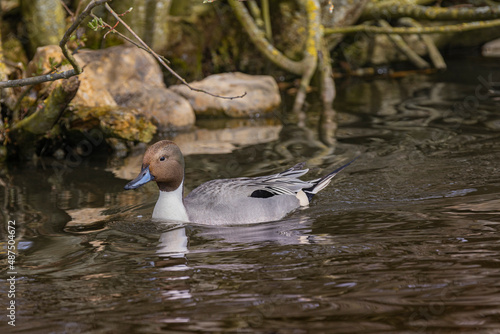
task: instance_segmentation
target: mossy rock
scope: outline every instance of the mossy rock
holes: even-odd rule
[[[70,131],[89,131],[95,128],[100,129],[106,137],[118,138],[129,141],[142,142],[150,142],[156,132],[156,128],[149,119],[142,115],[136,110],[131,108],[117,107],[83,107],[66,112],[62,121],[65,127]]]

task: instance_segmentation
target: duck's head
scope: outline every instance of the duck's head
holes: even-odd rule
[[[128,183],[125,187],[126,190],[135,189],[145,184],[150,181],[156,181],[158,186],[161,191],[172,191],[178,189],[182,183],[184,178],[184,158],[179,148],[174,142],[166,140],[162,140],[150,146],[147,150],[144,156],[141,171],[137,177]]]

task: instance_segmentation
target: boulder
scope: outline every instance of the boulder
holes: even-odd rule
[[[119,105],[124,105],[143,111],[141,112],[151,118],[153,122],[159,125],[160,129],[185,129],[190,127],[194,124],[196,119],[192,107],[186,99],[169,89],[157,86],[146,85],[140,92],[134,91],[125,94],[115,95],[115,99]]]
[[[500,39],[495,39],[486,43],[482,46],[482,55],[485,57],[500,57]]]
[[[84,69],[83,73],[79,77],[81,82],[80,87],[72,103],[76,108],[85,107],[113,107],[117,106],[136,109],[141,113],[150,118],[162,129],[185,129],[191,127],[195,121],[195,115],[189,103],[172,91],[165,87],[161,70],[153,56],[138,48],[122,45],[99,50],[83,50],[74,56]],[[62,52],[58,46],[53,45],[38,48],[37,53],[29,65],[29,70],[32,75],[44,73],[51,69],[51,64],[59,62],[63,59]],[[69,64],[60,69],[65,70],[70,69]],[[45,88],[50,86],[43,84]]]
[[[67,110],[64,116],[70,132],[75,131],[82,133],[88,133],[94,129],[100,130],[106,138],[117,138],[123,140],[129,141],[150,142],[157,129],[147,120],[145,116],[141,114],[132,108],[115,107],[105,106],[103,107],[83,107],[73,110]]]
[[[201,89],[220,96],[238,96],[246,93],[245,97],[233,99],[224,99],[191,90],[186,85],[181,85],[171,86],[170,89],[187,99],[191,105],[197,116],[203,116],[255,117],[271,112],[277,108],[281,103],[281,99],[277,83],[271,76],[255,75],[248,75],[243,73],[236,72],[212,75],[200,81],[189,83],[194,88]]]

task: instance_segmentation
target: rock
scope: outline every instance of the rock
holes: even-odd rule
[[[99,80],[99,79],[95,72],[86,69],[79,76],[81,80],[80,88],[76,95],[71,104],[78,107],[114,107],[118,106],[118,105],[104,83],[104,80]]]
[[[34,56],[32,60],[28,63],[27,68],[27,75],[30,76],[43,75],[41,74],[48,73],[52,68],[52,64],[57,64],[61,62],[64,58],[61,49],[58,45],[48,45],[46,46],[38,47]],[[48,82],[43,84],[43,86],[49,86],[52,82]]]
[[[114,96],[119,105],[125,105],[140,110],[162,129],[185,129],[190,127],[194,124],[196,119],[192,108],[188,101],[178,94],[171,90],[156,86],[144,86],[140,92],[134,92],[127,94]]]
[[[79,105],[88,107],[111,106],[118,106],[108,90],[104,85],[102,79],[97,78],[94,71],[85,69],[79,76],[80,82],[80,87],[75,97],[72,102],[73,105]],[[65,59],[59,46],[55,45],[50,45],[37,48],[34,58],[28,63],[27,72],[30,77],[47,73],[53,68],[53,64],[57,64]],[[54,86],[52,82],[47,82],[36,86],[36,90],[48,89],[50,92]],[[71,65],[64,65],[61,70],[63,71],[71,69]],[[76,58],[83,67],[83,61],[76,55]]]
[[[115,107],[103,106],[105,107],[81,107],[72,111],[67,111],[64,116],[66,120],[69,131],[77,131],[81,133],[90,133],[91,130],[96,129],[101,132],[106,137],[110,137],[130,141],[150,142],[156,131],[156,129],[146,117],[137,111],[131,108]]]
[[[114,95],[130,91],[138,90],[135,84],[139,81],[142,85],[163,86],[163,78],[161,70],[154,57],[145,51],[133,46],[120,45],[100,50],[81,50],[75,57],[85,65],[84,71],[88,70],[100,76],[100,79],[113,85],[107,86],[110,92]]]
[[[152,119],[162,130],[166,128],[185,129],[191,127],[195,121],[195,116],[190,104],[180,96],[164,87],[162,71],[154,58],[146,52],[135,47],[123,46],[117,46],[99,50],[83,50],[74,56],[84,69],[79,77],[81,82],[80,88],[72,102],[76,109],[83,107],[121,107],[132,108]],[[51,67],[50,63],[59,62],[63,59],[62,52],[58,46],[53,45],[37,48],[37,53],[29,65],[29,69],[32,74],[47,72]],[[60,70],[69,70],[70,66],[65,66]]]
[[[495,39],[486,43],[482,46],[482,56],[487,57],[500,57],[500,39]]]
[[[251,75],[236,72],[234,73],[225,73],[213,75],[197,82],[189,83],[194,88],[200,89],[222,96],[236,96],[243,95],[246,91],[246,95],[242,98],[231,99],[223,99],[215,97],[202,93],[190,90],[187,86],[183,85],[170,86],[170,89],[187,99],[191,105],[196,115],[203,116],[255,117],[271,112],[280,105],[281,101],[280,95],[277,83],[271,76]]]

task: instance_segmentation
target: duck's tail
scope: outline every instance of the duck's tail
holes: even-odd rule
[[[303,192],[306,194],[309,201],[309,203],[315,194],[327,187],[335,175],[355,161],[358,157],[356,157],[356,158],[344,165],[335,170],[323,177],[319,179],[312,181],[310,181],[314,184],[311,188],[303,189]]]

